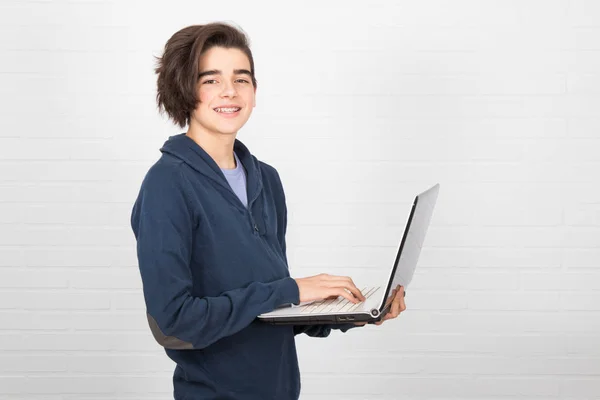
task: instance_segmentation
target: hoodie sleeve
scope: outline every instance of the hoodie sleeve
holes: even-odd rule
[[[151,169],[145,179],[132,211],[131,223],[137,242],[137,254],[149,324],[153,334],[158,343],[169,349],[202,349],[224,337],[234,334],[251,324],[259,314],[271,311],[281,305],[299,302],[299,292],[295,280],[289,277],[268,283],[254,282],[244,287],[225,292],[215,297],[196,297],[192,295],[192,276],[190,268],[193,230],[196,224],[194,214],[189,204],[181,170],[163,167]]]
[[[294,334],[296,335],[304,333],[312,337],[328,337],[332,329],[338,329],[345,333],[347,330],[358,327],[360,327],[351,323],[349,324],[332,324],[310,325],[294,325]],[[278,208],[278,238],[287,264],[286,244],[285,237],[287,229],[287,209],[285,195],[282,182],[277,171],[275,171],[278,183],[280,188],[281,204]]]

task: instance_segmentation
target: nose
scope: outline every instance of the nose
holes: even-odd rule
[[[226,80],[223,81],[221,96],[224,97],[235,97],[237,94],[235,87],[233,83]]]

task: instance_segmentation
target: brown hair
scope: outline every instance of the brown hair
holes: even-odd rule
[[[235,48],[244,52],[249,59],[252,77],[252,82],[255,88],[257,84],[255,77],[254,63],[248,39],[242,30],[224,23],[216,22],[203,25],[192,25],[178,31],[167,41],[162,57],[155,57],[158,62],[154,72],[158,73],[156,102],[160,113],[166,112],[173,121],[182,128],[190,122],[191,114],[197,104],[196,88],[199,70],[199,59],[202,54],[213,47]]]

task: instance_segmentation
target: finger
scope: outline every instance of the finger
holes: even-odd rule
[[[356,289],[360,295],[359,299],[362,301],[365,301],[366,299],[360,290],[356,285],[353,280],[349,277],[347,277],[349,281],[352,286],[352,287],[356,288]]]
[[[337,283],[342,282],[346,283],[344,284],[349,284],[355,287],[357,286],[355,284],[351,277],[347,276],[331,275],[326,275],[329,281],[336,281]]]
[[[400,286],[398,290],[398,293],[400,293],[400,297],[405,297],[406,295],[406,291],[404,287],[402,286]]]
[[[342,277],[338,277],[338,279],[329,282],[327,284],[331,287],[343,288],[347,290],[355,296],[359,301],[363,301],[367,299],[362,295],[362,294],[359,289],[348,280],[346,279],[339,279]]]
[[[359,302],[365,301],[366,299],[360,290],[356,286],[352,285],[351,286],[347,286],[346,289],[350,291],[356,298]]]
[[[390,305],[393,301],[395,299],[396,293],[396,289],[393,289],[392,294],[390,294],[390,295],[386,301],[386,306]]]
[[[404,299],[404,298],[403,296],[400,300],[399,304],[400,306],[400,312],[407,310],[406,309],[406,305]]]
[[[345,288],[355,295],[360,301],[362,301],[366,300],[366,299],[360,290],[355,284],[351,278],[349,277],[340,277],[344,280],[345,284]]]
[[[390,313],[391,313],[392,318],[396,318],[399,314],[400,310],[399,311],[400,306],[399,302],[396,300],[395,299],[392,303],[391,309]]]
[[[401,292],[401,297],[405,297],[406,293],[405,289],[402,285],[401,287],[400,285],[399,292]]]
[[[405,299],[405,293],[406,293],[403,288],[401,294],[398,299],[399,304],[399,308],[400,312],[406,310]]]
[[[359,301],[350,293],[344,289],[342,288],[333,288],[331,293],[335,295],[336,293],[338,296],[342,296],[347,299],[351,302],[354,303],[358,303]]]
[[[394,302],[397,308],[397,313],[401,312],[402,305],[403,299],[403,295],[401,291],[399,291],[396,296],[394,300]]]

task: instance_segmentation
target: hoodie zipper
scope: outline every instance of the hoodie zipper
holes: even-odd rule
[[[250,218],[251,223],[253,227],[253,232],[254,236],[258,237],[258,239],[269,254],[277,260],[281,261],[285,265],[287,270],[287,266],[284,259],[278,254],[273,251],[268,244],[265,238],[260,234],[259,229],[252,215],[250,204],[249,202],[249,206],[247,210]]]
[[[258,198],[260,195],[260,190],[257,195],[257,196],[252,199],[249,200],[248,203],[247,207],[244,207],[248,213],[251,225],[252,230],[253,228],[253,233],[258,236],[259,230],[259,229],[253,217],[251,210],[254,203]],[[240,203],[243,206],[240,199],[234,194],[232,189],[232,192],[236,198]]]
[[[260,195],[260,190],[256,195],[256,197],[248,200],[248,205],[246,208],[244,205],[231,188],[229,184],[226,184],[233,196],[242,206],[248,214],[251,226],[252,231],[254,236],[259,238],[258,239],[269,254],[277,260],[281,261],[286,268],[286,270],[288,269],[287,265],[283,257],[280,256],[273,251],[266,242],[266,239],[260,235],[260,231],[258,226],[251,212],[252,206],[257,199]]]
[[[253,218],[252,213],[248,210],[252,227],[253,227],[253,231],[254,235],[259,235],[259,229],[254,219]]]

